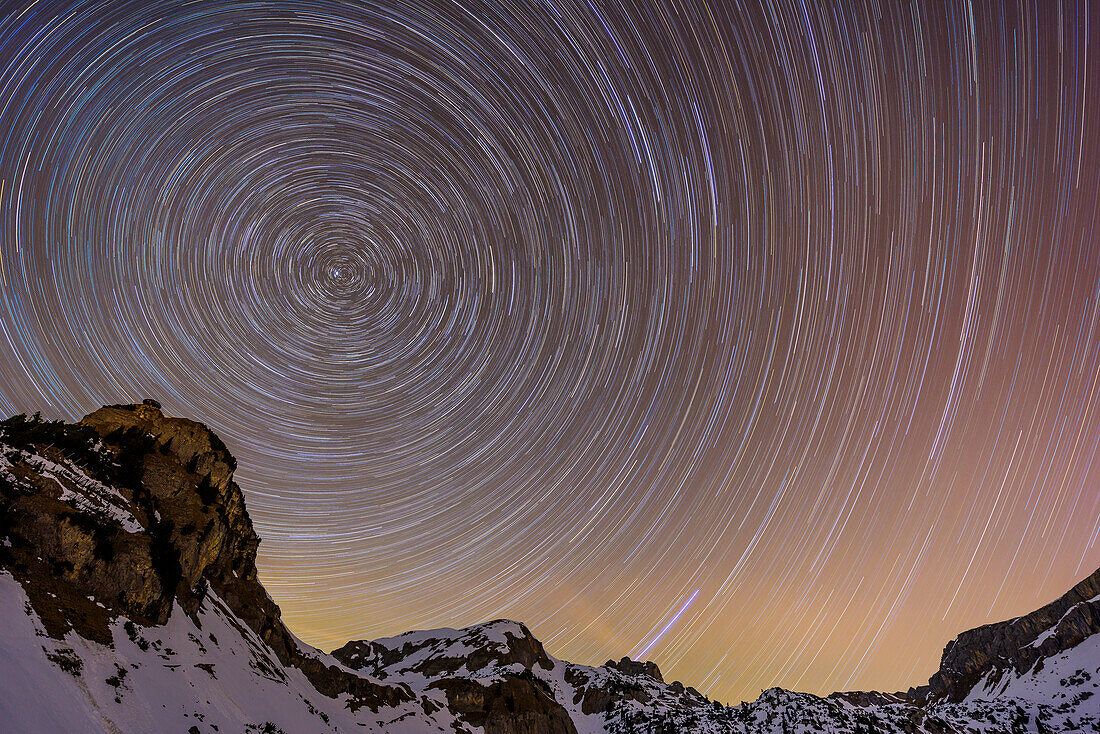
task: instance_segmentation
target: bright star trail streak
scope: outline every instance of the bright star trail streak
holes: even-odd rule
[[[823,693],[842,688],[898,689],[926,681],[947,641],[963,629],[1035,609],[1100,565],[1100,232],[1100,32],[1086,3],[633,2],[428,3],[327,1],[125,2],[5,2],[0,26],[0,410],[76,418],[102,404],[158,398],[170,413],[206,421],[240,459],[239,479],[261,537],[260,574],[298,635],[318,645],[504,617],[524,620],[555,655],[590,664],[623,656],[671,618],[693,590],[699,597],[647,653],[665,672],[725,702],[777,685]]]
[[[642,658],[670,629],[687,609],[699,594],[699,590],[696,590],[680,609],[650,642],[637,653],[637,657]]]

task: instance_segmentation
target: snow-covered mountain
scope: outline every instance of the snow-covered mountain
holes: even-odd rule
[[[354,641],[327,655],[295,639],[256,576],[255,558],[258,540],[233,477],[235,462],[216,435],[197,422],[165,416],[153,400],[140,405],[104,407],[75,425],[18,416],[0,424],[0,732],[85,732],[479,732],[509,734],[625,732],[927,732],[1100,732],[1100,570],[1054,602],[1026,616],[965,632],[946,647],[941,668],[926,685],[900,694],[838,693],[826,698],[771,688],[753,702],[725,708],[679,682],[666,683],[656,665],[625,659],[596,667],[573,664],[552,657],[522,623],[500,620],[466,628],[414,632],[375,641]]]

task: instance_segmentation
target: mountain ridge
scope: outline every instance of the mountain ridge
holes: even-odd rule
[[[259,541],[233,477],[237,462],[217,436],[199,422],[166,416],[154,400],[140,404],[104,406],[75,425],[17,416],[0,423],[0,576],[4,591],[0,651],[42,689],[67,702],[71,715],[56,730],[82,719],[103,731],[134,731],[154,720],[158,704],[196,732],[271,727],[272,731],[446,731],[509,734],[669,731],[731,732],[858,731],[905,732],[1100,730],[1100,709],[1093,691],[1100,683],[1100,569],[1058,599],[1026,615],[963,632],[945,648],[940,669],[927,684],[902,693],[840,692],[825,698],[773,688],[739,706],[721,706],[681,682],[666,683],[655,663],[624,659],[593,667],[554,659],[523,623],[500,619],[465,628],[411,632],[377,640],[351,641],[327,655],[299,641],[281,620],[281,612],[259,581],[255,561]],[[47,731],[22,708],[3,712],[26,731]],[[9,676],[0,682],[15,691],[24,683]],[[146,688],[145,678],[165,681],[159,688]]]

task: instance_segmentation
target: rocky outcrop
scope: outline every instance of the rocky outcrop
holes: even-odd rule
[[[664,682],[664,680],[657,664],[651,661],[635,661],[628,657],[624,656],[621,660],[617,662],[610,660],[605,663],[604,667],[617,670],[627,675],[646,675],[659,681]]]
[[[1021,674],[1057,653],[1072,648],[1093,635],[1100,633],[1100,569],[1058,599],[1026,615],[1010,620],[986,625],[964,632],[945,647],[939,671],[930,679],[928,686],[915,689],[910,693],[913,699],[960,701],[968,695],[981,680],[990,688],[1008,672]]]
[[[329,657],[295,640],[256,575],[258,538],[246,511],[244,496],[233,478],[236,462],[217,436],[198,422],[166,416],[156,402],[101,408],[74,425],[19,416],[0,423],[0,655],[15,665],[0,666],[0,685],[34,694],[44,684],[48,701],[69,700],[75,722],[94,712],[107,723],[93,731],[150,730],[141,706],[178,712],[166,730],[229,731],[452,731],[458,734],[572,734],[583,732],[844,732],[923,733],[1100,730],[1100,570],[1053,603],[1022,617],[962,633],[945,651],[941,668],[927,686],[902,694],[856,692],[820,697],[770,688],[754,703],[725,707],[678,682],[666,683],[656,663],[623,658],[597,667],[555,660],[524,624],[500,619],[462,629],[438,629],[346,644]],[[75,701],[72,685],[56,685],[57,670],[80,679],[84,698]],[[32,714],[15,731],[41,731]],[[25,671],[35,671],[32,684],[24,682]],[[210,704],[224,695],[229,706]],[[55,730],[84,730],[72,724]]]
[[[259,539],[245,510],[243,494],[232,478],[236,463],[223,444],[207,427],[193,421],[165,416],[154,401],[140,405],[104,407],[83,418],[80,425],[93,429],[126,469],[129,481],[121,488],[142,511],[143,523],[165,557],[159,567],[168,603],[174,598],[190,611],[201,598],[205,582],[212,584],[235,611],[256,608],[259,613],[249,614],[257,630],[277,627],[279,612],[258,584],[255,562]]]
[[[577,734],[576,728],[564,707],[556,701],[548,687],[532,674],[507,675],[486,685],[463,678],[445,678],[430,685],[445,692],[449,709],[462,717],[473,726],[482,726],[486,734]]]
[[[223,599],[235,615],[269,645],[283,665],[299,667],[321,693],[333,697],[348,693],[356,705],[393,705],[413,698],[406,689],[377,685],[303,652],[281,620],[280,610],[257,580],[256,553],[260,541],[246,512],[243,494],[232,478],[237,464],[223,443],[206,425],[165,415],[154,400],[142,404],[110,406],[94,411],[75,426],[19,417],[1,423],[0,442],[7,446],[0,475],[0,513],[8,539],[2,563],[23,583],[38,614],[56,637],[73,627],[85,638],[109,642],[108,620],[121,616],[143,625],[164,625],[176,603],[192,615],[210,589]]]
[[[487,734],[573,733],[575,729],[569,714],[538,674],[553,670],[555,663],[525,625],[510,620],[497,620],[459,630],[445,629],[409,633],[381,640],[349,642],[331,654],[348,667],[385,681],[422,685],[444,692],[449,710],[460,714],[470,725],[483,727]]]

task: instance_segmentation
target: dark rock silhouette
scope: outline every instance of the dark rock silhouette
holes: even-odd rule
[[[995,686],[1009,671],[1021,674],[1029,670],[1040,661],[1072,648],[1100,631],[1100,571],[1099,569],[1058,599],[1026,615],[1010,620],[986,625],[964,632],[945,647],[939,671],[933,675],[928,685],[913,690],[912,696],[918,699],[962,701],[980,680],[985,679],[987,686]]]
[[[630,675],[646,675],[659,681],[663,682],[663,677],[656,663],[649,661],[642,662],[633,660],[625,655],[621,660],[617,662],[610,660],[605,663],[603,667],[616,669],[625,674]]]

